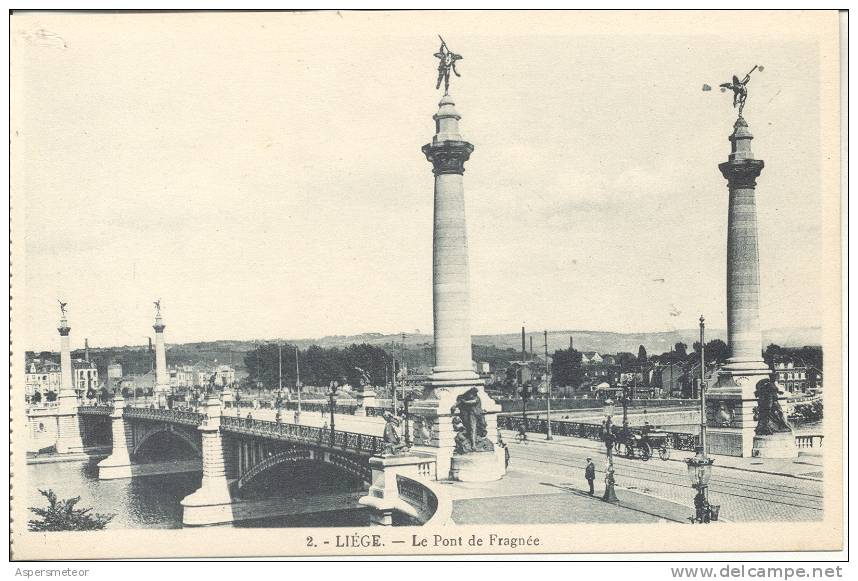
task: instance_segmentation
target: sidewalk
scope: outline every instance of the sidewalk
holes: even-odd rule
[[[656,497],[617,487],[618,504],[606,503],[600,499],[604,489],[598,488],[594,496],[590,496],[586,491],[567,482],[549,483],[541,474],[526,470],[512,468],[502,480],[486,483],[439,483],[452,499],[453,507],[452,519],[458,524],[536,524],[601,523],[654,523],[663,522],[688,523],[688,518],[693,512],[693,508]]]

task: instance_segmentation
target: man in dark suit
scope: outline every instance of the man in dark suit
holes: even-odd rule
[[[589,488],[589,495],[593,496],[594,492],[595,467],[590,456],[587,459],[587,464],[585,470],[585,477],[588,482]]]

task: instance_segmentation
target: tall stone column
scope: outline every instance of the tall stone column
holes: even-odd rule
[[[71,453],[83,451],[83,444],[80,429],[78,414],[78,399],[73,380],[73,370],[71,357],[69,333],[71,329],[68,324],[67,319],[63,316],[60,321],[58,331],[60,335],[61,379],[61,385],[58,397],[58,429],[56,447],[58,453]]]
[[[764,161],[755,159],[751,147],[752,135],[744,118],[740,116],[734,124],[734,131],[730,136],[731,150],[727,161],[718,165],[727,182],[729,193],[726,288],[729,358],[726,365],[719,371],[717,382],[707,393],[708,448],[712,453],[746,457],[751,456],[755,427],[756,387],[762,381],[769,380],[771,372],[762,358],[762,340],[759,316],[760,292],[759,259],[755,191],[756,181],[764,166]]]
[[[167,397],[170,391],[170,385],[169,376],[167,371],[166,354],[164,335],[165,325],[159,312],[155,318],[155,324],[152,326],[155,331],[155,365],[156,379],[155,394],[159,407],[166,407],[167,403]]]
[[[117,393],[113,402],[113,409],[110,415],[112,431],[112,448],[111,455],[98,463],[98,476],[100,480],[128,478],[132,477],[130,452],[133,448],[131,427],[126,424],[124,417],[125,402],[121,393]]]
[[[418,418],[414,429],[416,445],[432,449],[437,456],[437,470],[440,479],[447,476],[455,444],[451,410],[456,403],[456,397],[474,386],[478,389],[481,406],[486,415],[489,435],[496,433],[496,413],[501,409],[485,392],[483,383],[472,368],[468,252],[463,178],[464,166],[474,149],[473,145],[463,139],[459,129],[460,116],[451,97],[446,93],[439,103],[439,109],[434,116],[436,131],[431,143],[423,146],[422,151],[433,165],[434,183],[433,264],[433,308],[435,360],[431,378],[422,398],[410,407]],[[491,469],[492,479],[503,475]]]
[[[205,418],[199,428],[202,440],[202,465],[203,471],[200,489],[180,501],[183,508],[183,524],[187,526],[195,526],[228,523],[234,520],[231,496],[228,477],[229,467],[227,463],[230,456],[225,449],[223,437],[220,431],[222,408],[220,400],[215,395],[208,395],[202,410]]]

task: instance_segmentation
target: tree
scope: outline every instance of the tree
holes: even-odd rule
[[[90,400],[95,399],[96,395],[96,392],[94,388],[90,387],[87,391],[86,394],[86,398]]]
[[[31,402],[34,403],[40,403],[42,399],[42,395],[40,391],[35,391],[31,397]]]
[[[683,358],[687,356],[687,345],[683,342],[677,342],[674,346],[674,351],[678,356]]]
[[[90,514],[93,508],[81,509],[75,507],[80,500],[80,496],[59,501],[56,494],[52,489],[44,490],[39,489],[40,493],[48,499],[48,506],[44,508],[31,507],[28,509],[40,518],[28,520],[28,527],[30,531],[38,532],[53,531],[78,531],[101,530],[114,518],[115,514],[102,514],[98,513]]]
[[[641,344],[638,351],[638,364],[641,365],[647,363],[648,359],[647,352],[644,346]]]
[[[130,387],[123,387],[121,391],[123,398],[127,398],[126,399],[131,397],[133,393]]]
[[[577,389],[581,385],[584,375],[581,365],[582,359],[581,353],[572,348],[556,350],[554,353],[551,365],[552,386],[569,386]]]
[[[638,370],[641,364],[638,358],[633,353],[627,352],[620,352],[616,354],[616,363],[619,367],[621,371],[625,371]]]
[[[49,390],[46,394],[46,401],[48,402],[52,402],[56,401],[57,397],[57,393],[51,390]]]
[[[102,402],[106,402],[110,400],[110,391],[106,388],[108,387],[102,387],[100,391],[100,399]]]

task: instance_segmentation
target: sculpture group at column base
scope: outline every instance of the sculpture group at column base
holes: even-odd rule
[[[739,457],[751,457],[756,425],[755,410],[757,406],[756,389],[759,382],[770,380],[770,372],[763,361],[754,362],[741,362],[738,367],[729,364],[719,371],[717,383],[706,390],[707,416],[707,453]]]
[[[759,458],[770,458],[783,459],[796,458],[798,455],[798,449],[795,442],[795,435],[791,432],[779,432],[771,435],[758,435],[753,438],[752,457]]]
[[[501,479],[506,473],[505,449],[496,445],[494,451],[474,452],[466,454],[452,454],[450,461],[449,479],[461,482],[489,482]]]
[[[476,387],[486,425],[486,431],[489,437],[496,433],[497,414],[502,408],[484,392],[484,382],[478,378],[466,381],[458,380],[436,384],[434,377],[425,389],[423,398],[414,401],[409,409],[414,419],[412,428],[414,445],[434,452],[437,460],[437,472],[440,479],[449,477],[452,459],[454,455],[456,432],[453,425],[453,409],[457,404],[457,398],[468,390]],[[491,471],[495,476],[492,480],[498,480],[503,474],[497,475],[497,471]]]

